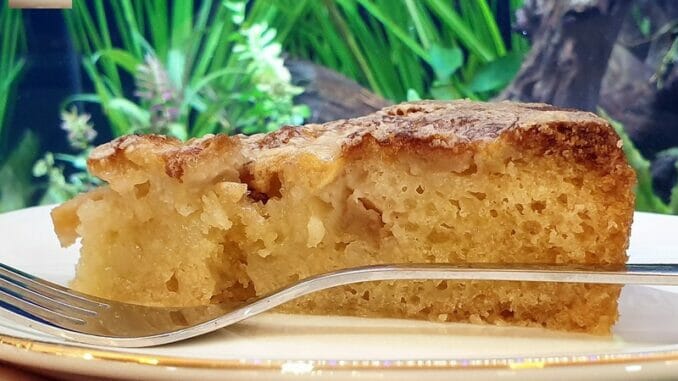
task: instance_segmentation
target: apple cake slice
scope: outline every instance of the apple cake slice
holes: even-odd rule
[[[53,221],[62,245],[71,245],[81,236],[81,255],[72,287],[83,292],[127,302],[156,305],[195,305],[251,298],[315,274],[348,267],[389,263],[495,263],[624,265],[633,212],[635,175],[622,153],[620,140],[607,122],[593,114],[539,104],[420,101],[393,106],[364,117],[301,127],[285,127],[271,134],[248,136],[210,136],[185,142],[162,136],[126,136],[96,148],[88,161],[90,171],[109,185],[78,196],[53,210]],[[488,281],[374,281],[320,292],[284,306],[287,312],[414,318],[446,321],[519,325],[606,334],[616,320],[619,286]]]

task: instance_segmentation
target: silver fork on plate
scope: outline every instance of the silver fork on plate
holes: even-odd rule
[[[307,278],[273,292],[245,302],[215,304],[206,306],[169,308],[143,306],[118,302],[86,295],[34,276],[0,263],[0,316],[33,329],[79,343],[120,347],[144,347],[172,343],[208,333],[241,321],[308,294],[338,286],[370,281],[407,280],[488,280],[620,284],[633,284],[678,286],[678,264],[630,264],[621,269],[587,266],[483,264],[469,265],[415,264],[380,265],[346,269]]]

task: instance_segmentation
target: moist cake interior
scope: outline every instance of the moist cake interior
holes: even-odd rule
[[[63,245],[82,237],[81,257],[72,286],[86,293],[136,303],[172,306],[194,305],[253,298],[315,274],[353,266],[388,263],[487,263],[624,264],[633,207],[633,176],[608,125],[590,115],[587,128],[556,114],[557,123],[540,121],[498,130],[494,136],[458,140],[446,147],[394,135],[386,144],[377,134],[365,134],[357,144],[344,144],[332,152],[322,140],[335,125],[312,137],[287,127],[273,136],[252,138],[216,136],[183,144],[164,137],[127,137],[96,150],[89,167],[109,185],[72,199],[52,213]],[[305,297],[281,308],[288,312],[417,318],[433,320],[537,326],[572,331],[607,333],[617,318],[618,286],[601,285],[432,280],[375,282],[346,286]],[[382,112],[382,120],[425,119],[428,105],[411,112],[403,105]],[[288,145],[316,143],[310,150],[290,150]],[[346,138],[345,131],[331,138]]]

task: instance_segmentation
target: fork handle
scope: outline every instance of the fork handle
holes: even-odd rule
[[[27,325],[40,331],[83,343],[124,347],[142,347],[170,343],[197,336],[225,327],[261,313],[305,295],[338,286],[362,282],[397,280],[425,280],[429,279],[474,281],[478,280],[556,282],[612,284],[632,284],[678,286],[678,264],[634,264],[611,266],[492,264],[471,264],[461,265],[439,264],[393,264],[344,269],[300,280],[296,283],[262,296],[255,300],[236,305],[222,304],[206,306],[177,308],[147,307],[94,299],[93,310],[99,313],[90,319],[81,314],[79,318],[86,319],[92,324],[68,327],[50,324],[0,308],[0,315]],[[186,317],[197,316],[196,320],[188,324]],[[95,308],[97,304],[106,302],[105,308]],[[181,316],[185,319],[177,323],[175,316]],[[121,331],[121,321],[127,323]]]
[[[574,283],[619,284],[632,284],[678,286],[678,263],[674,264],[628,264],[624,266],[578,265],[506,264],[472,264],[460,265],[438,264],[401,264],[368,266],[346,270],[340,270],[320,276],[305,279],[314,282],[326,280],[335,284],[338,277],[342,279],[342,284],[348,284],[360,281],[393,280],[421,280],[426,279],[449,280],[483,280],[506,281],[526,281]]]

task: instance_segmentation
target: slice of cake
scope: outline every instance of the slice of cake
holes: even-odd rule
[[[63,246],[82,238],[81,256],[72,286],[82,292],[129,302],[157,305],[195,305],[255,297],[315,274],[348,267],[389,263],[522,263],[623,265],[634,207],[634,173],[625,160],[618,137],[606,121],[590,113],[559,109],[543,104],[493,103],[425,101],[398,105],[361,118],[301,127],[285,127],[271,134],[250,136],[211,136],[185,143],[162,136],[125,136],[95,149],[88,162],[91,172],[109,184],[56,207],[52,218]],[[414,318],[444,321],[540,326],[561,330],[606,333],[617,318],[618,286],[546,283],[430,280],[420,281],[369,282],[321,292],[284,306],[287,312]]]

